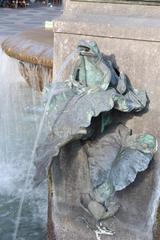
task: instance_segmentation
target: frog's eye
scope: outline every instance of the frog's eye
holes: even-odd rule
[[[90,48],[85,47],[85,51],[88,52],[90,51]]]
[[[90,48],[85,46],[79,46],[80,51],[84,51],[89,52],[90,50]]]

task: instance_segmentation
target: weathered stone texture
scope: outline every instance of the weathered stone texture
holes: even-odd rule
[[[159,66],[160,60],[160,13],[158,7],[139,6],[137,5],[122,5],[89,3],[78,3],[67,0],[65,4],[65,13],[61,18],[55,22],[54,31],[54,77],[66,58],[76,47],[79,40],[82,39],[95,40],[103,53],[111,56],[112,60],[115,61],[120,70],[125,72],[135,87],[146,90],[150,100],[149,111],[142,115],[138,113],[135,117],[130,117],[126,123],[128,127],[133,129],[134,133],[142,133],[147,132],[156,136],[160,143],[160,130],[159,126],[160,120],[160,100],[159,96],[160,90],[160,70]],[[151,226],[155,219],[159,200],[158,198],[160,185],[159,181],[160,171],[159,153],[158,152],[148,171],[138,177],[135,183],[125,191],[121,192],[118,196],[122,205],[121,210],[114,220],[108,220],[106,224],[118,233],[112,239],[116,240],[149,240],[153,239]],[[57,215],[56,220],[57,229],[59,229],[58,224],[64,223],[65,226],[59,232],[57,239],[91,239],[96,237],[88,229],[88,233],[83,226],[75,221],[76,217],[69,217],[70,211],[63,217]],[[61,182],[63,186],[62,191],[58,193],[61,200],[67,202],[68,196],[71,202],[77,202],[78,191],[70,187],[68,192],[68,182],[74,181],[77,188],[80,180],[76,183],[77,175],[67,177],[64,173],[67,178]],[[71,165],[72,159],[70,157],[70,170],[68,170],[68,174],[77,169],[82,169],[77,165],[80,160],[85,162],[85,156],[81,153],[83,155],[75,157],[74,161]],[[71,60],[61,79],[65,80],[72,70],[72,62]],[[158,231],[156,233],[157,225],[155,225],[155,232],[154,236],[156,240],[160,238]],[[81,161],[83,168],[81,175],[82,180],[87,174]],[[111,239],[110,236],[103,239]]]

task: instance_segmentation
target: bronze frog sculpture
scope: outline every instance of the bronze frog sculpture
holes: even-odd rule
[[[76,64],[74,70],[69,79],[63,82],[56,82],[51,85],[53,95],[47,117],[47,123],[50,127],[50,131],[47,138],[38,147],[35,162],[37,169],[35,180],[38,184],[47,176],[48,170],[54,159],[59,157],[59,153],[62,147],[76,139],[80,139],[85,142],[84,146],[88,155],[88,159],[90,172],[91,190],[86,194],[82,193],[80,197],[82,206],[98,220],[102,220],[114,215],[119,210],[119,205],[115,200],[115,192],[124,189],[135,180],[137,173],[146,170],[157,149],[157,142],[155,137],[149,134],[132,135],[130,130],[122,124],[116,127],[114,132],[106,134],[105,129],[110,129],[112,111],[115,110],[123,112],[139,112],[146,108],[148,104],[148,98],[145,91],[134,89],[126,75],[118,71],[110,60],[105,57],[100,51],[96,42],[80,41],[77,48],[79,55],[79,60]],[[98,134],[103,135],[97,142],[91,140],[97,130],[94,124],[92,124],[92,120],[98,118],[98,125],[100,130]],[[101,140],[103,148],[99,151],[97,146]]]

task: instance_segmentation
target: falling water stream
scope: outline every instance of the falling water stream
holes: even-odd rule
[[[1,64],[0,73],[0,151],[0,239],[3,240],[42,240],[46,239],[47,233],[46,227],[47,219],[47,203],[48,199],[47,186],[47,181],[43,182],[39,187],[33,188],[34,165],[33,163],[36,149],[40,139],[44,137],[46,133],[45,129],[44,122],[49,105],[53,95],[52,90],[49,94],[47,102],[44,111],[37,111],[37,105],[38,106],[44,106],[42,94],[30,88],[20,74],[18,67],[18,61],[10,58],[0,50],[0,60]],[[67,57],[58,74],[56,79],[59,81],[61,74],[67,65],[75,56],[75,52]]]
[[[41,95],[35,91],[31,91],[31,90],[19,73],[17,61],[8,57],[0,50],[0,60],[1,64],[0,71],[0,240],[12,240],[15,226],[15,220],[19,206],[19,202],[23,193],[25,178],[29,163],[33,144],[37,133],[36,126],[39,123],[40,115],[34,114],[27,111],[28,108],[41,103]],[[43,183],[39,188],[33,190],[32,185],[28,185],[26,191],[26,197],[24,202],[24,206],[21,217],[21,222],[18,235],[17,240],[31,239],[40,240],[44,240],[46,235],[46,216],[47,207],[46,203],[47,199],[47,184]],[[34,168],[30,173],[30,178],[32,178],[34,172]]]

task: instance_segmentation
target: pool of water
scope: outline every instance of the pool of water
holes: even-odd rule
[[[42,240],[46,239],[46,229],[43,221],[38,215],[37,217],[35,213],[39,211],[34,201],[28,200],[27,202],[27,199],[24,203],[23,208],[17,239],[18,240]],[[9,196],[1,195],[0,198],[0,235],[0,239],[3,240],[10,240],[12,239],[15,226],[15,220],[16,218],[19,205],[19,200],[20,199]]]

